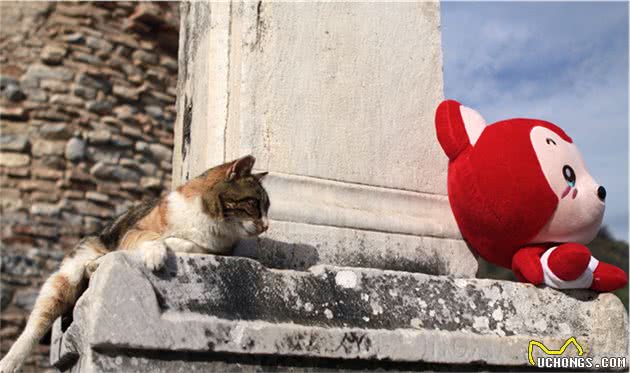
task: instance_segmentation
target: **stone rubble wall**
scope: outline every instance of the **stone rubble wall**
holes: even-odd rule
[[[6,352],[24,325],[41,284],[81,236],[98,231],[108,219],[124,211],[136,201],[157,196],[170,187],[177,76],[177,60],[179,8],[177,3],[93,3],[1,2],[0,7],[0,173],[1,251],[0,356]],[[39,371],[48,366],[48,346],[40,344],[38,353],[27,362],[27,370]]]

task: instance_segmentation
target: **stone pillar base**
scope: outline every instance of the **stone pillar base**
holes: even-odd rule
[[[526,284],[488,280],[466,279],[373,269],[327,266],[316,266],[307,271],[269,270],[250,259],[207,255],[181,255],[171,258],[167,267],[156,273],[150,272],[125,252],[105,256],[90,285],[75,307],[72,322],[62,333],[61,320],[54,326],[51,362],[60,368],[76,372],[102,372],[135,371],[168,372],[203,370],[253,371],[262,368],[291,368],[300,371],[391,368],[400,370],[455,369],[463,364],[488,369],[528,366],[527,352],[529,340],[537,340],[554,349],[559,348],[567,338],[575,336],[590,357],[625,356],[627,349],[627,316],[619,299],[613,295],[579,291],[563,293],[549,288],[540,289]]]

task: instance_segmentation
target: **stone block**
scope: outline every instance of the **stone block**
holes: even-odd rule
[[[27,135],[13,135],[10,134],[6,135],[0,135],[0,150],[6,150],[11,151],[22,152],[28,149],[29,141]]]
[[[60,321],[53,330],[51,361],[59,367],[92,372],[141,370],[162,371],[178,368],[217,370],[226,362],[238,372],[240,363],[251,364],[272,355],[275,361],[321,369],[346,359],[351,368],[361,367],[406,370],[424,370],[427,364],[441,364],[452,369],[465,364],[487,369],[528,367],[527,352],[529,341],[533,339],[557,349],[568,337],[576,336],[589,357],[626,356],[628,344],[626,312],[617,296],[583,291],[562,292],[521,283],[474,279],[458,279],[442,276],[349,267],[317,266],[306,271],[270,270],[249,259],[203,255],[181,255],[170,258],[166,268],[154,274],[143,267],[136,256],[118,252],[105,256],[88,289],[75,306],[72,323],[62,334]]]
[[[52,67],[44,65],[34,64],[29,66],[25,74],[24,79],[33,79],[37,80],[46,79],[52,79],[64,81],[69,81],[73,79],[74,73],[71,69],[64,67]]]
[[[67,52],[67,48],[59,45],[50,44],[45,46],[42,50],[41,55],[41,60],[45,63],[51,65],[60,65]]]
[[[40,87],[45,89],[51,92],[58,93],[64,93],[68,92],[69,88],[67,83],[61,82],[56,80],[44,79],[40,81]]]
[[[89,35],[86,39],[86,45],[91,48],[100,50],[101,52],[108,53],[112,51],[113,47],[113,45],[109,42],[103,39],[90,36]]]
[[[84,36],[80,33],[72,33],[70,34],[64,35],[62,36],[62,40],[68,43],[75,44],[80,44],[84,42],[85,40]]]
[[[235,249],[236,255],[254,258],[271,268],[295,269],[304,270],[314,265],[329,264],[340,266],[366,267],[426,273],[436,275],[451,275],[457,277],[475,277],[477,270],[477,262],[463,241],[409,235],[350,229],[335,227],[273,221],[265,235],[256,239],[242,241]]]
[[[7,119],[21,121],[26,119],[27,115],[25,111],[22,107],[0,107],[0,119]]]
[[[21,101],[26,98],[25,94],[24,93],[19,86],[15,85],[8,85],[4,90],[4,96],[10,101],[17,102]]]
[[[112,179],[120,181],[138,181],[140,177],[139,173],[134,170],[116,165],[107,164],[103,162],[97,162],[90,170],[90,174],[98,178],[103,179]]]
[[[55,140],[60,140],[69,139],[72,135],[72,131],[66,123],[59,123],[55,124],[43,123],[39,126],[38,132],[41,137],[46,139]]]
[[[32,150],[31,151],[33,155],[37,157],[48,156],[59,156],[64,155],[66,147],[66,141],[51,141],[38,139],[33,142]]]
[[[28,165],[30,162],[30,156],[22,154],[4,152],[0,154],[0,166],[9,167],[20,167]]]
[[[78,161],[82,159],[85,155],[85,151],[86,147],[85,143],[82,139],[74,137],[70,139],[67,143],[65,147],[65,156],[68,160],[73,161]]]
[[[75,106],[79,107],[84,106],[85,102],[81,99],[79,97],[65,94],[56,94],[51,96],[50,101],[52,104],[65,105]]]
[[[60,210],[61,210],[59,206],[55,204],[43,203],[36,203],[31,205],[30,210],[30,214],[34,215],[55,216],[59,214]]]
[[[85,103],[85,108],[90,111],[102,115],[107,114],[111,112],[113,107],[113,103],[111,101],[107,100],[92,100]]]

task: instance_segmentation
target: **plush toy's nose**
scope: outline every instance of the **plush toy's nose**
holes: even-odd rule
[[[603,186],[599,186],[597,190],[597,194],[598,196],[601,201],[605,201],[606,195],[606,190]]]

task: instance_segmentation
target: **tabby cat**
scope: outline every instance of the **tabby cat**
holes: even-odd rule
[[[114,220],[100,234],[83,238],[63,261],[59,270],[51,275],[43,285],[24,330],[0,363],[0,373],[16,372],[30,352],[49,329],[55,319],[71,309],[82,290],[82,285],[97,267],[96,259],[114,250],[133,250],[138,251],[147,267],[152,270],[158,270],[164,265],[169,250],[176,252],[228,254],[239,239],[259,235],[268,228],[267,212],[270,205],[268,196],[260,182],[266,173],[251,174],[255,160],[254,156],[247,156],[210,169],[160,199],[134,207]]]

